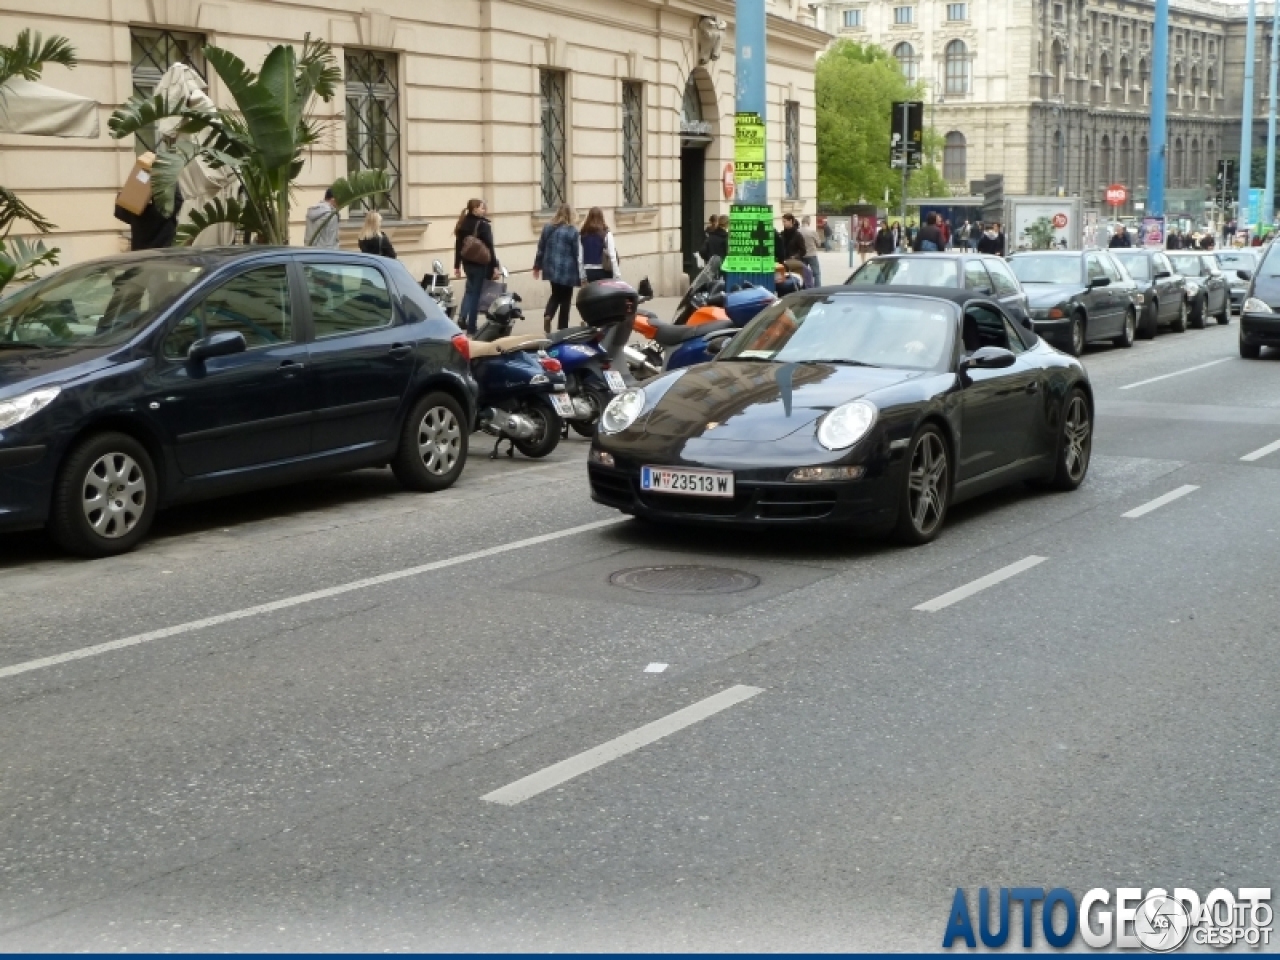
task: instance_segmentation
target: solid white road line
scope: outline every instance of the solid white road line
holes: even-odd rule
[[[1252,462],[1263,458],[1280,449],[1280,441],[1275,441],[1240,458],[1241,461]]]
[[[1167,504],[1183,497],[1199,489],[1197,485],[1184,485],[1141,506],[1122,514],[1122,518],[1135,519],[1143,516]]]
[[[259,615],[270,613],[470,562],[545,543],[624,522],[626,517],[598,521],[547,534],[540,535],[453,557],[267,603],[70,651],[65,653],[0,668],[0,679],[54,666]]]
[[[762,688],[737,685],[612,740],[525,777],[482,797],[486,801],[509,806],[513,806],[605,764],[762,693]]]
[[[1200,370],[1228,361],[1233,358],[1228,357],[1187,368],[1163,375],[1119,387],[1120,390],[1128,390]]]
[[[920,611],[933,612],[943,609],[1034,567],[1045,561],[1048,558],[1033,555],[1016,562],[913,608]]]

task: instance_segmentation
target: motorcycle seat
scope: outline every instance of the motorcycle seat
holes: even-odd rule
[[[717,331],[730,328],[732,324],[731,320],[725,319],[694,326],[667,324],[663,324],[657,327],[654,339],[659,344],[663,346],[675,346],[696,338],[702,337]]]
[[[473,361],[500,356],[503,352],[493,343],[480,340],[471,340],[469,347],[469,357]]]
[[[491,342],[494,347],[498,349],[498,353],[507,353],[524,350],[534,350],[543,348],[548,345],[548,340],[544,335],[530,334],[523,334],[500,338]]]
[[[599,329],[588,326],[579,326],[553,331],[550,335],[550,340],[553,345],[566,342],[588,342],[594,340],[599,334]]]

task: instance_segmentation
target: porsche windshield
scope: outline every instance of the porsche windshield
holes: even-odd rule
[[[939,287],[959,288],[958,261],[950,258],[941,258],[925,255],[918,257],[900,257],[872,260],[860,268],[847,282],[853,286],[880,285]]]
[[[823,300],[819,297],[783,300],[759,314],[720,354],[721,361],[796,363],[817,362],[940,371],[950,368],[958,308],[949,302],[913,297],[838,295]]]
[[[1064,285],[1080,284],[1082,280],[1081,262],[1078,257],[1068,257],[1052,255],[1019,255],[1010,259],[1009,264],[1021,284],[1041,284]]]
[[[0,345],[15,344],[27,347],[60,346],[108,347],[123,344],[152,321],[157,311],[175,300],[203,274],[203,267],[187,259],[165,257],[152,260],[132,260],[87,264],[61,270],[0,301]]]

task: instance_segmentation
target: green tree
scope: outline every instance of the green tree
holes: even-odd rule
[[[1045,216],[1035,219],[1026,229],[1026,234],[1033,250],[1050,250],[1053,244],[1055,233],[1052,221],[1049,217]]]
[[[818,197],[822,203],[840,206],[861,202],[881,203],[887,188],[894,207],[901,202],[901,172],[889,166],[892,102],[921,98],[922,86],[907,83],[895,58],[879,47],[841,39],[820,57],[815,71],[818,155]],[[946,196],[950,193],[935,163],[939,148],[939,139],[934,131],[925,131],[925,168],[913,173],[907,189],[912,196]]]
[[[0,186],[0,291],[12,280],[24,281],[34,279],[36,268],[42,265],[57,265],[59,252],[58,248],[47,248],[42,240],[31,241],[21,238],[11,238],[10,233],[19,222],[26,222],[44,235],[57,227],[26,204],[9,189]],[[20,31],[13,45],[0,45],[0,97],[6,96],[3,86],[16,77],[30,81],[39,80],[46,65],[54,63],[72,69],[77,63],[77,54],[67,38],[55,35],[46,39],[39,33],[25,29]]]
[[[205,60],[214,68],[235,103],[236,110],[190,108],[184,103],[167,104],[162,96],[134,98],[112,114],[109,124],[112,137],[120,139],[166,118],[178,118],[177,133],[185,136],[158,154],[151,175],[153,199],[162,214],[173,210],[176,184],[183,169],[198,159],[212,169],[230,170],[241,188],[239,198],[209,201],[178,230],[178,242],[190,243],[209,226],[232,223],[248,242],[288,245],[293,185],[303,168],[307,152],[325,139],[329,126],[311,113],[315,99],[330,103],[341,87],[342,76],[329,44],[306,35],[300,57],[292,45],[278,45],[269,52],[257,74],[232,53],[214,46],[204,47]],[[332,184],[338,209],[388,191],[388,180],[384,170],[359,171]]]

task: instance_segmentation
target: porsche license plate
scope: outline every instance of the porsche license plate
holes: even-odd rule
[[[645,491],[694,496],[733,498],[735,494],[734,475],[730,472],[683,469],[672,469],[644,466],[641,471],[641,489]]]
[[[574,414],[574,408],[571,400],[566,394],[554,393],[550,395],[553,407],[558,415],[565,417],[572,417]]]
[[[621,374],[617,371],[610,370],[603,372],[608,386],[613,393],[620,393],[626,389],[626,385]]]

